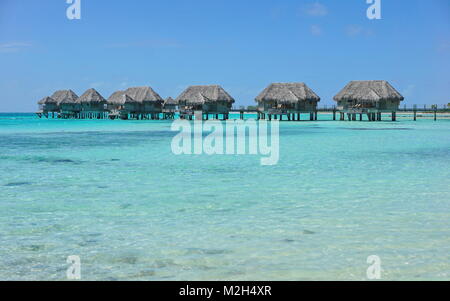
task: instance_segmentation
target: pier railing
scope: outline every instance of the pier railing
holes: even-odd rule
[[[450,113],[450,107],[447,105],[404,105],[399,107],[398,112],[421,112],[434,113],[435,111],[439,113]],[[232,107],[231,111],[233,112],[256,113],[258,109],[254,108]],[[336,106],[329,106],[325,105],[317,108],[317,112],[333,112],[338,110]]]

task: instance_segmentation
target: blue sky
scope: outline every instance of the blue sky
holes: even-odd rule
[[[447,104],[450,100],[450,0],[382,0],[382,20],[369,20],[366,16],[367,0],[295,0],[171,0],[157,1],[81,0],[81,20],[68,20],[66,16],[67,0],[0,0],[0,89],[2,93],[0,112],[31,112],[36,110],[36,102],[58,89],[73,89],[79,96],[88,88],[95,87],[106,99],[112,92],[132,86],[150,85],[163,97],[176,97],[187,86],[197,84],[221,84],[237,101],[237,105],[252,105],[256,95],[271,82],[305,82],[322,97],[321,105],[333,105],[332,97],[350,80],[386,79],[406,97],[406,104]]]

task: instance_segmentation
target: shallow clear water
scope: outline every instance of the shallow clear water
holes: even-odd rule
[[[82,262],[82,279],[90,280],[366,280],[367,256],[378,255],[381,259],[383,280],[450,280],[450,120],[434,122],[427,120],[372,123],[329,121],[329,114],[316,122],[280,123],[280,162],[274,166],[260,166],[260,156],[174,156],[169,144],[176,133],[170,131],[170,121],[106,121],[45,120],[22,114],[2,114],[0,121],[0,280],[66,280],[67,255],[79,255]]]

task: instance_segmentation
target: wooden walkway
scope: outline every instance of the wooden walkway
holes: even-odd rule
[[[450,108],[438,108],[437,106],[429,107],[424,106],[422,107],[415,106],[412,108],[403,107],[395,112],[378,112],[374,113],[355,108],[343,111],[339,111],[336,107],[325,107],[318,108],[312,113],[300,113],[309,115],[309,118],[305,118],[301,120],[317,121],[319,114],[333,114],[333,120],[363,121],[363,116],[367,116],[367,121],[379,121],[383,120],[383,114],[391,117],[392,121],[396,121],[399,113],[402,118],[406,115],[415,121],[419,118],[430,118],[430,117],[436,121],[440,114],[449,114],[444,118],[450,118]],[[245,119],[245,114],[252,114],[257,115],[259,119],[278,120],[283,121],[283,114],[274,114],[269,115],[260,113],[253,109],[239,109],[233,108],[228,114],[224,114],[224,119],[228,119],[228,115],[233,113],[238,114],[240,119]],[[119,119],[118,113],[112,112],[108,114],[106,112],[100,118],[97,114],[93,114],[77,118],[78,119],[107,119],[108,117],[111,119]],[[57,112],[47,112],[39,111],[35,113],[39,118],[46,117],[44,118],[64,119],[65,115]],[[289,114],[284,114],[288,117],[286,121],[300,121],[300,115],[297,113],[291,113]],[[169,115],[167,113],[163,113],[163,119],[175,119],[175,114],[174,112]],[[219,119],[217,113],[214,118]],[[193,116],[189,118],[183,115],[184,118],[191,119]],[[151,119],[157,120],[160,118],[152,118]],[[209,116],[203,119],[208,120]],[[339,119],[337,117],[339,113]]]

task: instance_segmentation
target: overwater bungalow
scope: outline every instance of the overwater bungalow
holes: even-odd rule
[[[49,113],[51,113],[53,118],[55,117],[55,113],[59,113],[59,108],[58,104],[56,100],[50,97],[45,97],[38,102],[39,108],[39,110],[36,114],[41,118],[43,114],[47,119],[49,115]]]
[[[144,119],[159,119],[159,114],[162,112],[162,108],[164,101],[159,94],[154,91],[151,87],[134,87],[126,90],[124,93],[126,96],[124,100],[124,105],[121,111],[121,115],[123,116],[127,115],[127,118]]]
[[[165,101],[163,105],[163,118],[166,119],[174,119],[176,111],[177,111],[178,107],[178,103],[172,97],[168,97]]]
[[[208,119],[211,113],[217,120],[221,114],[224,120],[229,119],[229,112],[231,109],[232,105],[235,101],[220,85],[209,85],[207,86],[189,86],[176,100],[178,104],[180,112],[180,117],[186,119],[192,119],[193,116],[200,113],[202,117]]]
[[[105,98],[97,91],[94,88],[89,89],[83,94],[79,97],[77,101],[81,107],[80,115],[79,117],[83,119],[85,118],[94,119],[102,119],[107,118],[107,102]]]
[[[122,110],[124,110],[124,106],[126,98],[125,97],[125,91],[115,91],[107,100],[107,108],[109,112],[109,118],[111,119],[115,119],[119,117]]]
[[[81,106],[78,101],[78,96],[71,90],[58,90],[50,97],[57,101],[61,118],[77,118],[81,110]]]
[[[334,99],[337,103],[337,109],[340,113],[340,120],[345,120],[345,114],[347,114],[348,120],[356,120],[359,113],[359,120],[363,120],[363,114],[367,115],[369,121],[381,121],[382,117],[382,113],[386,112],[391,113],[392,119],[394,122],[396,119],[396,113],[398,110],[400,103],[404,98],[401,94],[386,81],[382,80],[374,80],[370,81],[352,81],[346,85],[344,89],[337,94]]]
[[[115,91],[107,100],[107,107],[110,112],[118,111],[122,109],[123,109],[125,91]]]
[[[258,119],[277,119],[283,120],[283,116],[287,116],[288,120],[297,121],[301,120],[301,113],[309,113],[310,120],[317,120],[317,105],[320,100],[320,97],[304,83],[272,83],[257,96],[255,100],[258,104]]]

